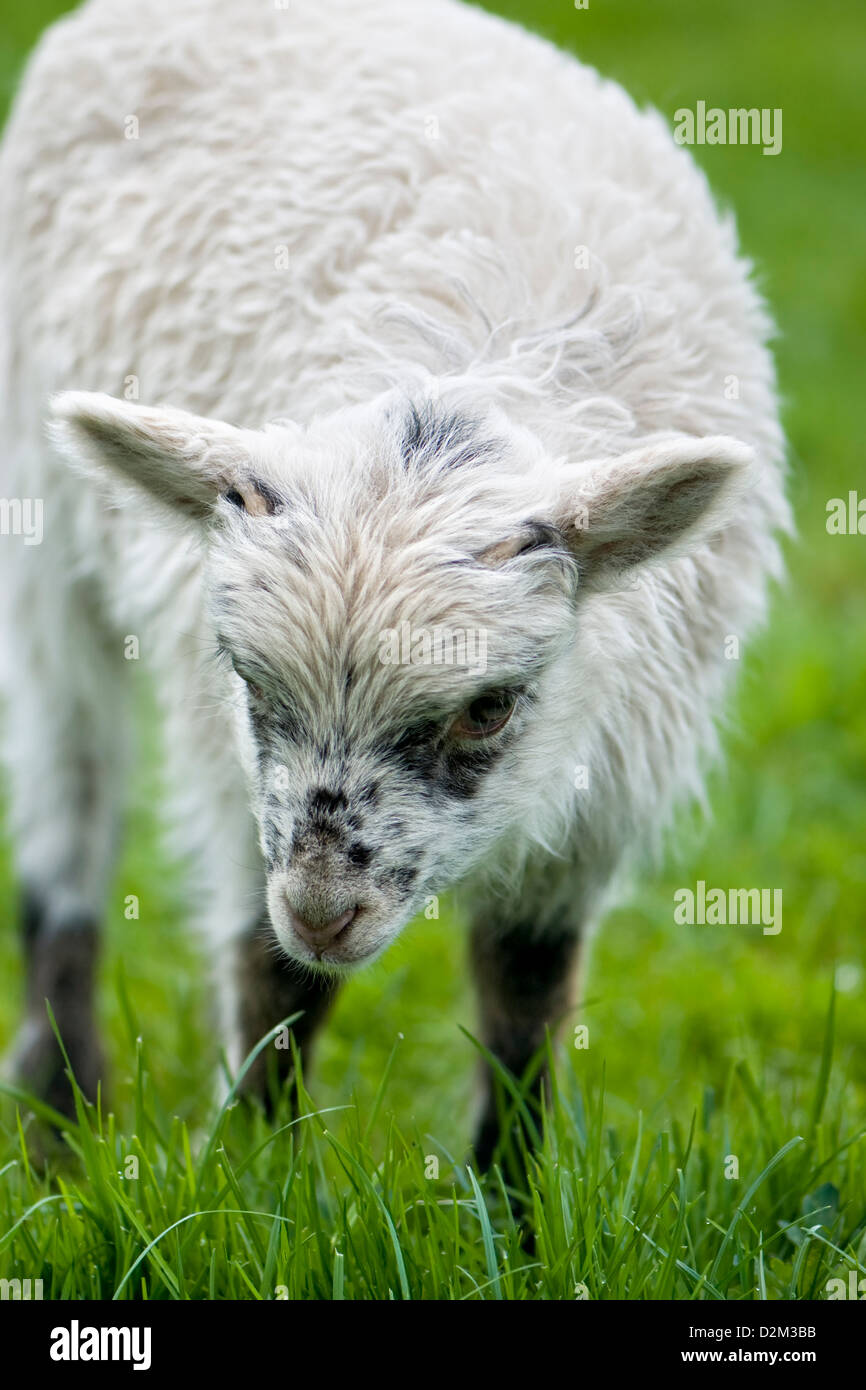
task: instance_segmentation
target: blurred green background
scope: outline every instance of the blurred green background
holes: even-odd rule
[[[503,0],[488,7],[535,28],[624,84],[640,103],[653,103],[671,121],[678,106],[782,107],[784,150],[772,159],[755,147],[705,147],[694,150],[721,202],[736,210],[743,244],[779,324],[777,351],[800,540],[789,548],[790,582],[775,599],[771,626],[746,655],[728,740],[729,766],[713,780],[713,827],[681,826],[668,870],[644,882],[633,905],[609,917],[594,954],[584,1018],[590,1027],[590,1049],[568,1057],[591,1086],[606,1067],[611,1109],[625,1117],[641,1107],[651,1123],[690,1112],[704,1085],[723,1087],[733,1058],[748,1058],[763,1086],[796,1106],[814,1082],[830,984],[835,974],[839,989],[835,1086],[852,1122],[862,1123],[866,1093],[866,837],[866,606],[866,536],[828,536],[825,526],[827,500],[866,486],[862,455],[863,350],[866,327],[866,198],[863,86],[864,13],[861,1],[762,0],[710,5],[661,0],[594,0],[582,11],[566,0]],[[457,1152],[467,1137],[475,1053],[457,1025],[474,1025],[459,926],[450,915],[414,924],[386,958],[346,988],[321,1053],[313,1094],[323,1106],[345,1099],[353,1085],[369,1099],[400,1033],[388,1104]],[[151,1064],[177,1112],[195,1118],[208,1103],[210,1070],[218,1044],[208,1025],[208,988],[182,929],[183,882],[161,852],[152,813],[157,771],[145,765],[131,794],[134,810],[110,916],[102,1005],[113,1041],[117,1098],[122,1108],[130,1092],[116,982],[122,970],[147,1039]],[[702,878],[711,884],[782,887],[785,925],[780,935],[764,937],[756,928],[679,928],[672,923],[672,890]],[[27,50],[62,6],[49,0],[0,0],[0,99],[5,110]],[[0,934],[0,1047],[5,1046],[18,1017],[20,980],[16,933]],[[15,914],[14,890],[6,854],[0,861],[0,916],[10,926]],[[141,898],[141,920],[124,920],[123,898],[133,892]]]

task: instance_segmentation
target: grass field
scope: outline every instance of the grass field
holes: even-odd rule
[[[729,768],[713,782],[713,828],[681,825],[669,866],[642,886],[635,903],[611,916],[596,947],[584,1011],[590,1047],[561,1051],[558,1094],[530,1182],[539,1233],[534,1254],[526,1254],[495,1176],[481,1183],[465,1165],[476,1055],[460,925],[450,916],[414,924],[386,958],[345,989],[309,1084],[311,1116],[278,1133],[235,1108],[215,1116],[211,1080],[219,1044],[210,1027],[205,976],[183,931],[183,882],[160,852],[153,813],[158,770],[147,765],[132,791],[131,833],[110,910],[102,1002],[114,1069],[113,1116],[85,1116],[68,1137],[69,1155],[42,1172],[28,1160],[28,1117],[7,1095],[0,1106],[0,1277],[43,1278],[46,1298],[275,1298],[824,1298],[828,1278],[866,1269],[866,932],[866,609],[866,537],[827,535],[826,501],[863,485],[861,409],[866,293],[862,16],[856,0],[817,7],[806,0],[733,0],[724,6],[618,0],[577,11],[567,0],[505,0],[489,7],[540,29],[667,114],[705,99],[708,105],[783,108],[784,149],[772,159],[753,147],[704,147],[696,151],[722,201],[736,208],[744,246],[779,322],[778,358],[800,539],[789,553],[791,577],[766,636],[749,651],[728,738]],[[781,887],[784,895],[784,930],[674,926],[672,891],[697,881]],[[61,6],[0,0],[0,83],[6,100],[31,42]],[[0,884],[0,1047],[12,1036],[21,996],[13,881],[4,855]],[[124,897],[140,896],[140,920],[124,920]]]

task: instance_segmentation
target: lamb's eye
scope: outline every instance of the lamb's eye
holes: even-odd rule
[[[510,691],[502,691],[483,695],[474,701],[462,712],[454,722],[451,729],[453,735],[460,738],[477,739],[489,737],[501,730],[509,720],[516,704],[516,695]]]

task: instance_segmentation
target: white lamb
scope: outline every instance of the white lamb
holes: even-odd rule
[[[776,534],[788,524],[768,319],[703,177],[655,113],[640,113],[622,89],[521,29],[451,0],[294,0],[286,6],[237,0],[95,0],[48,32],[29,66],[0,155],[2,493],[45,503],[43,544],[0,538],[6,751],[29,967],[29,1008],[18,1051],[19,1075],[63,1109],[70,1100],[43,1006],[50,998],[82,1084],[91,1094],[103,1069],[91,1013],[97,933],[116,851],[130,698],[128,638],[136,637],[159,691],[183,845],[195,852],[208,905],[203,922],[236,1057],[285,1016],[303,1009],[295,1037],[306,1046],[348,967],[377,956],[434,894],[463,883],[486,1045],[518,1075],[572,1002],[578,950],[630,861],[658,838],[677,802],[698,796],[728,675],[727,638],[743,639],[764,613],[768,582],[781,569]],[[500,1137],[489,1091],[476,1149],[487,1163]],[[249,1084],[265,1093],[268,1070],[260,1059]]]

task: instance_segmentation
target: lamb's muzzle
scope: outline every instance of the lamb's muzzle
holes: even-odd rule
[[[355,906],[351,907],[338,916],[330,920],[322,920],[311,915],[304,917],[290,904],[289,909],[289,919],[293,930],[305,945],[310,948],[317,959],[325,958],[339,963],[341,954],[340,940],[347,937],[351,924],[356,917],[359,909]]]

